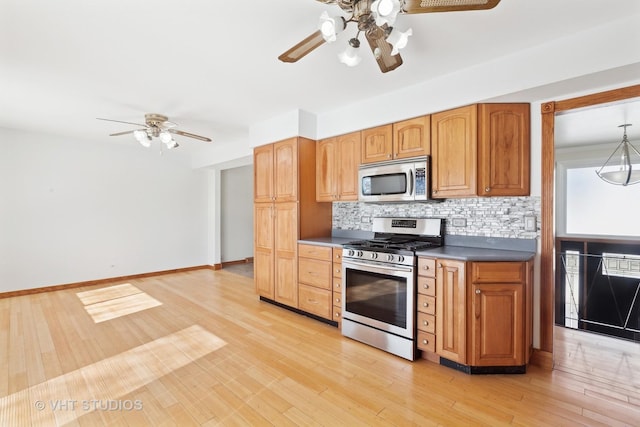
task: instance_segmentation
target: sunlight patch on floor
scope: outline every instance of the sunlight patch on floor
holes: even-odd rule
[[[89,291],[78,292],[77,295],[84,305],[87,312],[93,319],[95,323],[98,323],[134,313],[162,305],[163,304],[153,298],[133,285],[127,283],[125,284],[112,286]]]
[[[196,360],[225,346],[226,342],[197,324],[175,333],[155,340],[122,353],[52,379],[0,399],[0,425],[63,425],[77,419],[87,413],[103,409],[107,403],[116,402],[124,396]],[[120,405],[137,410],[144,408],[144,401],[134,403],[119,401]]]

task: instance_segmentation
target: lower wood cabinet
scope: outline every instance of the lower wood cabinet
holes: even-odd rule
[[[533,262],[470,262],[420,257],[418,261],[417,347],[424,352],[430,352],[455,363],[472,367],[520,367],[528,364],[532,341],[532,296]],[[435,312],[430,308],[435,301]],[[435,292],[431,291],[433,286],[435,280]]]
[[[336,275],[341,276],[341,252],[337,263],[334,262],[334,247],[305,244],[298,244],[298,309],[329,320],[334,320],[334,313],[335,297],[342,298],[336,295],[334,283],[336,279]],[[338,268],[340,272],[336,273]]]

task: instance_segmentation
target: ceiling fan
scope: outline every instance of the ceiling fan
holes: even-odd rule
[[[397,14],[410,14],[491,9],[496,6],[501,0],[315,0],[325,4],[334,4],[340,7],[346,16],[337,15],[331,15],[326,11],[321,15],[318,30],[288,50],[278,57],[282,62],[296,62],[326,42],[336,41],[336,35],[345,29],[348,24],[353,23],[357,24],[358,32],[355,37],[350,39],[347,50],[338,55],[341,62],[349,66],[355,66],[361,61],[357,53],[360,43],[358,37],[360,33],[364,33],[380,69],[384,73],[395,69],[403,63],[398,50],[406,46],[408,37],[413,33],[411,29],[403,32],[393,27]]]
[[[140,127],[138,129],[110,134],[110,136],[118,136],[128,134],[133,134],[136,140],[145,147],[149,147],[153,138],[159,138],[169,149],[179,147],[178,143],[173,138],[173,134],[191,138],[206,142],[212,142],[210,138],[176,129],[177,124],[168,120],[168,117],[160,114],[153,113],[149,113],[145,115],[145,124],[142,124],[103,118],[96,118],[100,120],[108,121],[133,125]]]

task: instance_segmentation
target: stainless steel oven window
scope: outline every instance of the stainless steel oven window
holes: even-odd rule
[[[390,195],[399,194],[407,194],[408,182],[407,174],[403,172],[404,173],[392,173],[377,175],[364,176],[362,179],[362,194],[366,196]]]

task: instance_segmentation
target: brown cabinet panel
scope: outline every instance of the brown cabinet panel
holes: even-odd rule
[[[296,201],[298,198],[298,167],[297,138],[292,138],[274,144],[274,195],[276,201]]]
[[[436,260],[431,258],[418,257],[418,275],[422,276],[431,277],[436,277]]]
[[[427,295],[421,294],[417,294],[417,307],[418,311],[429,314],[436,314],[436,298]]]
[[[353,201],[358,199],[358,182],[357,177],[360,160],[360,148],[361,144],[360,131],[348,134],[325,139],[318,141],[316,151],[316,201]]]
[[[436,352],[437,342],[436,336],[432,334],[418,330],[417,335],[417,348],[424,351],[431,352],[431,353]]]
[[[417,292],[421,294],[429,295],[435,297],[436,295],[436,279],[429,277],[418,276],[417,281]]]
[[[431,119],[431,115],[427,115],[393,123],[393,157],[397,159],[429,155],[431,148],[431,137],[430,133]]]
[[[434,334],[436,333],[436,319],[434,315],[421,312],[418,312],[417,317],[417,328],[422,331]]]
[[[274,181],[273,154],[273,144],[257,147],[254,150],[254,202],[270,202],[274,200],[273,179]]]
[[[518,262],[487,262],[483,263],[477,262],[472,264],[471,275],[471,281],[474,283],[524,283],[527,273],[526,268],[526,264]]]
[[[525,196],[530,194],[530,104],[481,104],[479,112],[479,183],[478,194],[488,196]]]
[[[437,341],[436,346],[438,355],[459,363],[466,363],[466,286],[465,263],[460,261],[437,259],[437,301],[436,318]]]
[[[332,292],[329,290],[324,290],[311,286],[300,284],[299,287],[299,308],[304,311],[328,319],[332,319]]]
[[[475,196],[477,188],[476,174],[477,158],[477,105],[471,105],[431,115],[432,116],[431,137],[432,165],[432,193],[434,198],[461,197]]]
[[[471,364],[475,366],[519,366],[525,364],[524,338],[524,323],[523,284],[474,284],[471,289],[472,302],[471,306],[472,324],[471,336],[472,356]]]
[[[319,260],[332,261],[332,248],[316,245],[303,244],[299,244],[298,248],[298,252],[300,257],[313,258]]]
[[[393,156],[393,128],[391,124],[368,129],[362,131],[362,140],[361,163],[364,164],[391,160]]]
[[[258,295],[271,299],[275,297],[274,282],[274,267],[273,265],[275,257],[274,246],[274,212],[272,203],[256,203],[254,206],[254,281]]]
[[[307,258],[299,258],[299,280],[300,282],[320,288],[330,290],[332,289],[331,270],[331,262]]]

